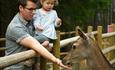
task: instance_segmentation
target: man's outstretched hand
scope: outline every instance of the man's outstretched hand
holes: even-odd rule
[[[71,70],[72,70],[72,68],[64,65],[61,60],[57,58],[56,63],[58,65],[66,69]]]

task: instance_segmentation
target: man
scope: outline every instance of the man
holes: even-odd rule
[[[6,33],[6,51],[5,49],[6,56],[17,53],[28,50],[28,49],[32,49],[36,51],[39,54],[45,58],[46,58],[59,65],[62,67],[67,68],[67,67],[63,65],[60,59],[58,59],[55,57],[40,44],[37,40],[32,37],[33,35],[34,37],[34,33],[33,29],[34,30],[32,22],[32,18],[34,14],[35,8],[36,10],[36,5],[34,1],[32,0],[20,0],[18,1],[19,5],[19,13],[17,13],[15,17],[13,19],[8,26]],[[26,66],[25,63],[25,62],[21,62],[19,63],[5,68],[4,70],[32,70],[32,66],[30,67]]]

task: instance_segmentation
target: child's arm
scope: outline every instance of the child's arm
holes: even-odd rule
[[[35,27],[36,31],[43,31],[43,26],[39,25],[36,25],[36,29]]]
[[[63,21],[59,18],[57,18],[55,22],[55,26],[57,27],[61,26],[62,22]]]
[[[62,24],[62,20],[59,18],[57,18],[56,21],[57,25],[61,25]]]
[[[57,12],[54,10],[54,12],[53,12],[55,16],[54,20],[55,18],[55,25],[56,27],[60,27],[62,23],[62,21],[58,16]]]
[[[43,31],[43,26],[41,26],[40,19],[41,18],[40,15],[39,11],[37,10],[35,15],[34,16],[34,26],[36,31]]]

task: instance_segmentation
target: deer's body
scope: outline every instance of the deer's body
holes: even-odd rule
[[[87,36],[79,30],[78,30],[80,37],[78,41],[73,44],[72,49],[69,54],[64,58],[67,60],[72,60],[69,62],[77,62],[83,59],[86,59],[89,66],[90,66],[91,70],[115,70],[115,69],[108,61],[105,57],[101,50],[100,49],[97,43],[96,44],[96,40],[95,42],[92,37]],[[65,58],[68,57],[67,59]]]

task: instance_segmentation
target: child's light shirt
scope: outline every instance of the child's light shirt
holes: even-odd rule
[[[48,12],[46,12],[41,8],[42,9],[38,9],[37,8],[36,13],[34,17],[35,21],[34,20],[34,24],[36,32],[37,33],[41,33],[47,37],[51,39],[56,39],[57,37],[56,38],[56,34],[55,25],[57,27],[60,25],[57,25],[57,23],[56,19],[58,18],[57,13],[55,10],[52,10]],[[37,31],[36,29],[38,25],[41,25],[43,27],[43,31]]]

